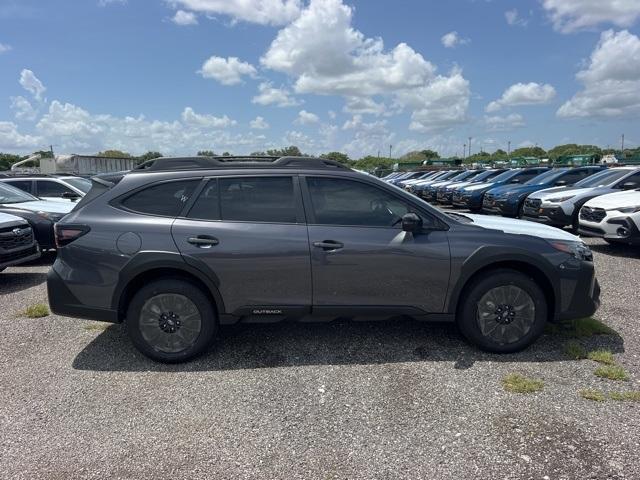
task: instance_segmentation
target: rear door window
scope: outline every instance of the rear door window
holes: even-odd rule
[[[190,198],[201,179],[194,179],[159,183],[142,189],[125,198],[120,204],[126,209],[138,213],[162,216],[178,216]]]
[[[10,181],[4,182],[21,190],[29,193],[33,193],[33,182],[30,180],[14,180]]]
[[[66,193],[75,193],[68,187],[58,182],[50,180],[37,180],[36,182],[37,196],[42,197],[62,197]]]

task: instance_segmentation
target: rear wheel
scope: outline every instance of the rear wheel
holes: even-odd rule
[[[134,345],[145,355],[157,361],[168,363],[176,363],[186,361],[203,353],[212,343],[216,329],[216,321],[215,312],[208,296],[193,283],[180,279],[162,279],[150,283],[139,290],[132,299],[127,310],[126,323],[127,332]]]
[[[472,281],[458,312],[458,324],[461,331],[468,340],[484,350],[499,353],[507,353],[522,350],[531,344],[542,334],[547,318],[547,303],[543,292],[533,279],[515,270],[501,269],[488,272]]]

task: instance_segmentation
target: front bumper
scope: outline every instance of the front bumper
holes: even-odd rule
[[[600,306],[600,287],[595,274],[594,267],[592,262],[571,260],[566,262],[561,269],[562,272],[560,280],[560,297],[556,311],[556,319],[561,321],[589,317],[593,315]]]
[[[10,266],[16,265],[28,262],[39,258],[41,254],[38,244],[36,243],[26,248],[18,249],[20,250],[0,253],[0,270],[4,269]]]
[[[67,287],[62,279],[53,267],[51,268],[47,276],[47,288],[50,310],[57,315],[73,317],[115,323],[119,322],[118,313],[114,310],[91,307],[85,305],[80,302]]]
[[[517,216],[518,212],[518,202],[513,202],[509,200],[505,199],[496,199],[489,201],[484,201],[482,205],[482,212],[490,214],[497,214],[507,216]]]
[[[587,222],[580,221],[578,232],[582,235],[590,237],[594,237],[603,238],[609,241],[633,245],[640,245],[640,230],[631,217],[614,217],[612,218],[605,218],[601,223]]]
[[[437,202],[441,204],[451,204],[452,202],[453,195],[453,191],[442,191],[437,193]]]
[[[565,226],[572,225],[573,221],[572,215],[567,215],[561,207],[543,207],[536,209],[529,208],[525,205],[523,212],[523,219],[549,225],[562,227]]]

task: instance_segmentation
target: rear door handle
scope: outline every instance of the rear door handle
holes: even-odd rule
[[[323,241],[318,241],[313,243],[313,247],[321,248],[326,251],[335,250],[340,249],[344,247],[344,244],[340,242],[331,240],[327,240]]]
[[[217,238],[207,235],[200,235],[188,238],[187,242],[201,248],[209,248],[219,244],[219,240]]]

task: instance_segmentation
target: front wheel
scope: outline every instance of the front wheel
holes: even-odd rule
[[[156,361],[167,363],[177,363],[189,360],[203,353],[212,343],[216,329],[216,316],[210,299],[203,291],[191,282],[180,279],[169,278],[152,282],[141,288],[133,297],[128,307],[125,322],[128,335],[133,343],[143,354]]]
[[[489,272],[472,281],[468,288],[468,292],[459,308],[457,322],[462,333],[468,340],[484,350],[497,353],[508,353],[522,350],[535,341],[542,334],[548,315],[547,304],[543,291],[533,279],[515,270],[502,269]]]

